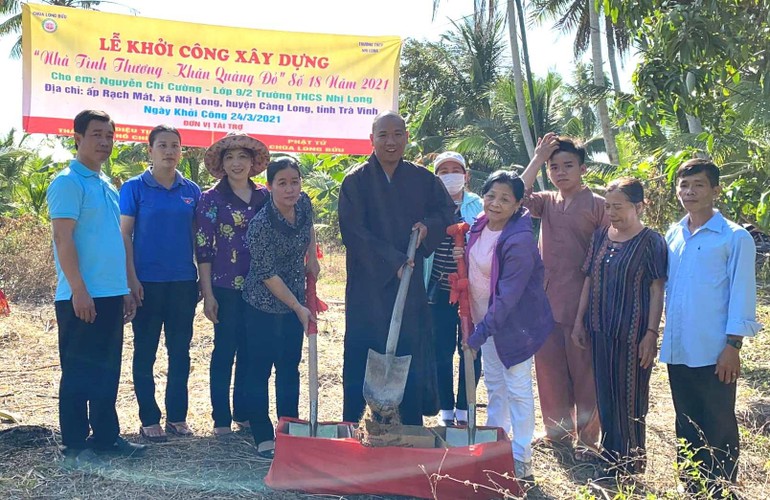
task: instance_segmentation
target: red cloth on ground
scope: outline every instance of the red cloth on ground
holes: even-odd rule
[[[510,441],[502,430],[498,428],[498,441],[466,447],[442,448],[365,447],[355,438],[329,439],[292,436],[287,433],[289,422],[303,422],[295,419],[281,418],[276,433],[275,457],[264,482],[270,487],[279,490],[293,490],[319,494],[350,495],[358,494],[411,496],[421,498],[459,499],[503,497],[497,490],[508,490],[512,495],[521,496],[522,492],[514,476]],[[435,496],[429,477],[434,474],[442,475],[442,479],[435,481]],[[484,487],[474,488],[473,483]]]

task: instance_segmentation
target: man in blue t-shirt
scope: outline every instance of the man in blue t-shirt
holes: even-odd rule
[[[59,394],[59,415],[64,456],[81,462],[91,460],[95,453],[111,453],[127,456],[142,452],[146,446],[130,443],[119,436],[119,423],[115,407],[121,366],[124,323],[132,319],[137,308],[127,286],[126,259],[119,224],[118,192],[100,167],[112,154],[114,135],[114,122],[102,111],[84,110],[74,118],[74,135],[77,152],[76,159],[55,177],[48,189],[47,198],[53,233],[55,263],[58,277],[55,306],[58,328],[60,361],[62,372]]]

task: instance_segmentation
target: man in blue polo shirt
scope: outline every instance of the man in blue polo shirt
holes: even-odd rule
[[[87,461],[96,453],[110,453],[130,455],[143,451],[145,447],[127,442],[119,436],[119,422],[115,407],[121,366],[124,323],[133,318],[136,308],[127,285],[125,255],[119,225],[118,192],[101,169],[101,164],[110,157],[113,147],[114,123],[103,111],[84,110],[74,118],[74,133],[77,155],[70,165],[59,173],[48,188],[47,198],[53,233],[54,255],[58,278],[55,300],[55,308],[59,334],[59,348],[62,373],[59,392],[59,414],[64,456]]]
[[[741,372],[740,350],[744,338],[754,336],[762,326],[756,320],[755,245],[751,235],[739,225],[723,217],[713,206],[720,193],[719,168],[709,160],[693,159],[681,164],[676,173],[677,195],[687,215],[667,231],[666,238],[668,249],[668,278],[666,294],[666,321],[659,360],[668,364],[669,381],[676,415],[675,425],[677,438],[688,443],[713,498],[731,497],[729,483],[736,481],[739,455],[739,434],[735,411],[737,381]],[[700,494],[700,486],[686,469],[682,474],[691,494]],[[680,447],[679,461],[683,463],[689,459]]]

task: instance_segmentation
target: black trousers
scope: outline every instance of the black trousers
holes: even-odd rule
[[[55,301],[55,309],[58,328],[60,362],[62,372],[59,391],[59,418],[63,445],[71,449],[85,449],[87,444],[96,449],[108,449],[113,445],[120,432],[116,404],[121,365],[123,338],[123,296],[94,299],[96,318],[94,323],[86,323],[76,317],[71,300]]]
[[[255,396],[255,407],[249,418],[254,439],[257,444],[274,438],[274,427],[269,415],[269,393],[268,385],[273,367],[275,367],[275,387],[277,418],[288,417],[298,418],[300,376],[298,367],[301,360],[304,335],[302,326],[295,313],[277,314],[267,313],[247,305],[246,317],[247,333],[247,349]]]
[[[214,325],[214,347],[210,367],[210,391],[212,406],[212,416],[215,427],[229,427],[233,419],[237,421],[247,421],[254,404],[254,396],[249,387],[249,377],[248,356],[246,352],[246,337],[245,312],[248,305],[242,298],[241,290],[213,287],[213,292],[218,304],[218,323]],[[235,360],[235,376],[232,400],[232,414],[230,404],[230,389],[233,376],[233,366]]]
[[[141,282],[144,289],[144,299],[132,323],[134,336],[133,377],[135,391],[139,408],[139,416],[143,426],[159,424],[161,417],[161,411],[155,399],[155,384],[153,370],[162,328],[165,334],[165,342],[168,354],[168,369],[165,402],[167,422],[181,422],[186,420],[188,408],[188,381],[190,369],[190,357],[189,352],[193,331],[193,322],[198,293],[196,281],[181,281],[179,282]]]
[[[736,383],[726,384],[720,382],[715,372],[715,365],[693,368],[682,365],[668,365],[669,380],[676,414],[676,432],[677,438],[686,440],[690,445],[690,449],[694,454],[694,459],[702,462],[701,472],[709,482],[721,479],[734,483],[738,474],[739,440],[737,420],[735,415]],[[679,460],[683,461],[684,457],[680,449]]]
[[[430,305],[432,314],[438,383],[438,393],[441,410],[468,410],[468,405],[465,392],[466,383],[464,370],[465,363],[462,351],[462,335],[458,313],[458,305],[449,303],[449,291],[443,290],[437,290],[435,298],[435,302]],[[453,360],[455,351],[459,353],[460,358],[458,387],[456,401],[454,393],[454,371]],[[481,372],[481,355],[474,362],[475,381],[477,386]]]

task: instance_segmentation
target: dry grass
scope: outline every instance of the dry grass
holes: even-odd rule
[[[19,219],[0,217],[0,287],[10,300],[30,302],[53,296],[56,283],[56,276],[53,261],[50,227],[32,216],[26,216]]]
[[[270,463],[257,457],[249,434],[236,434],[224,439],[212,437],[208,387],[209,367],[213,330],[199,308],[191,350],[190,403],[189,421],[196,434],[192,439],[172,438],[168,443],[152,445],[144,459],[115,459],[104,469],[89,472],[63,467],[56,445],[58,424],[57,399],[59,376],[56,330],[53,307],[13,303],[11,317],[0,319],[0,408],[23,415],[23,426],[0,425],[0,498],[65,498],[184,499],[263,498],[291,499],[327,497],[271,491],[262,482]],[[739,407],[743,451],[741,461],[741,489],[747,499],[770,498],[770,339],[766,331],[745,348],[745,375],[739,383]],[[342,351],[344,327],[344,257],[335,253],[326,256],[318,294],[332,305],[321,323],[319,340],[320,420],[340,420],[342,405]],[[674,456],[673,410],[664,366],[658,365],[653,372],[648,432],[648,471],[634,480],[635,491],[625,498],[644,498],[647,493],[667,498],[677,498]],[[533,461],[538,484],[527,498],[541,499],[592,498],[581,492],[581,487],[596,498],[612,498],[616,491],[606,485],[602,488],[589,484],[595,468],[548,449],[536,449]],[[133,349],[131,327],[126,327],[124,357],[118,405],[123,434],[136,441],[139,423],[130,370]],[[163,392],[166,375],[165,349],[161,347],[156,368],[159,395]],[[300,369],[303,375],[300,415],[307,415],[306,367],[304,359]],[[760,321],[770,325],[770,307],[766,304],[760,308]],[[486,393],[481,383],[478,401],[486,402]],[[485,422],[485,407],[480,407],[479,422]],[[436,419],[426,419],[427,423],[434,424]]]

